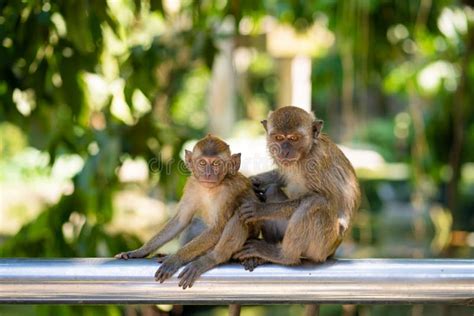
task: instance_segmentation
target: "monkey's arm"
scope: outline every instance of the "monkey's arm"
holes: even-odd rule
[[[190,222],[194,214],[194,209],[191,203],[184,200],[179,204],[178,209],[178,213],[166,224],[164,228],[141,247],[135,250],[126,252],[119,253],[114,257],[122,259],[137,258],[141,258],[146,257],[179,234]]]
[[[264,190],[268,185],[273,184],[277,184],[278,186],[282,186],[284,185],[284,181],[282,175],[278,172],[278,168],[270,171],[258,174],[259,175],[251,176],[250,179],[255,189],[262,189]]]
[[[295,199],[277,202],[258,203],[254,202],[245,202],[238,211],[241,219],[246,223],[264,220],[279,219],[289,219],[296,209],[303,204],[314,205],[316,204],[323,205],[327,203],[325,198],[316,194],[311,194]]]

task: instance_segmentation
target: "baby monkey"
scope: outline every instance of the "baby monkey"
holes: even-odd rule
[[[114,257],[123,259],[147,257],[184,230],[191,222],[195,215],[200,215],[206,227],[201,233],[186,244],[175,253],[159,259],[162,263],[155,275],[156,281],[162,282],[172,276],[183,265],[187,265],[178,276],[180,280],[179,285],[184,289],[192,286],[195,280],[203,273],[217,265],[228,261],[235,252],[241,249],[248,237],[256,237],[257,231],[254,226],[243,223],[235,212],[244,201],[257,201],[257,197],[253,191],[250,180],[237,171],[240,169],[241,154],[231,154],[228,144],[218,138],[208,134],[194,146],[193,151],[185,150],[185,165],[193,173],[187,180],[182,197],[178,205],[178,212],[165,226],[160,232],[138,249],[118,254]]]

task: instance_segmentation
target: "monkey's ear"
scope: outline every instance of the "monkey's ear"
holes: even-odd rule
[[[237,173],[240,168],[241,162],[241,153],[236,153],[238,154],[233,154],[230,159],[229,173],[232,175],[238,174]]]
[[[267,127],[267,120],[262,120],[261,123],[263,126],[266,132],[267,130],[268,132]]]
[[[192,171],[192,152],[188,150],[185,150],[185,162],[186,168],[190,171]]]
[[[323,128],[324,122],[321,120],[318,119],[314,121],[312,125],[313,131],[313,137],[316,138],[318,137],[321,132],[322,128]]]

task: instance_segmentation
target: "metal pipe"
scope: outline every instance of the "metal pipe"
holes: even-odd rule
[[[275,265],[266,265],[259,267],[252,272],[245,271],[242,266],[235,264],[223,265],[205,273],[191,289],[182,290],[178,285],[176,275],[161,284],[154,281],[154,274],[159,265],[152,259],[121,260],[100,258],[89,259],[0,259],[0,303],[45,303],[62,304],[66,303],[125,304],[149,303],[156,304],[208,304],[217,305],[233,303],[246,304],[298,303],[379,304],[385,303],[422,304],[427,303],[474,304],[474,260],[428,259],[423,260],[405,259],[381,259],[331,260],[323,264],[286,267]]]

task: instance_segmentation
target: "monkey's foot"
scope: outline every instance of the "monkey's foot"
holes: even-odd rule
[[[244,267],[244,269],[251,272],[258,266],[263,264],[267,262],[267,261],[261,258],[253,257],[252,258],[248,258],[244,259],[240,262]]]
[[[260,240],[248,240],[242,249],[234,254],[233,258],[243,261],[245,259],[256,257],[256,258],[264,260],[265,258],[264,253],[263,255],[262,251],[268,244],[264,241]]]
[[[168,256],[163,262],[158,270],[156,271],[155,276],[155,281],[160,281],[158,282],[162,283],[167,279],[171,277],[175,272],[177,272],[182,265],[182,262],[174,256]]]
[[[187,265],[179,275],[178,277],[180,280],[178,285],[184,289],[192,287],[194,283],[199,277],[202,274],[206,271],[199,262],[193,261]]]

